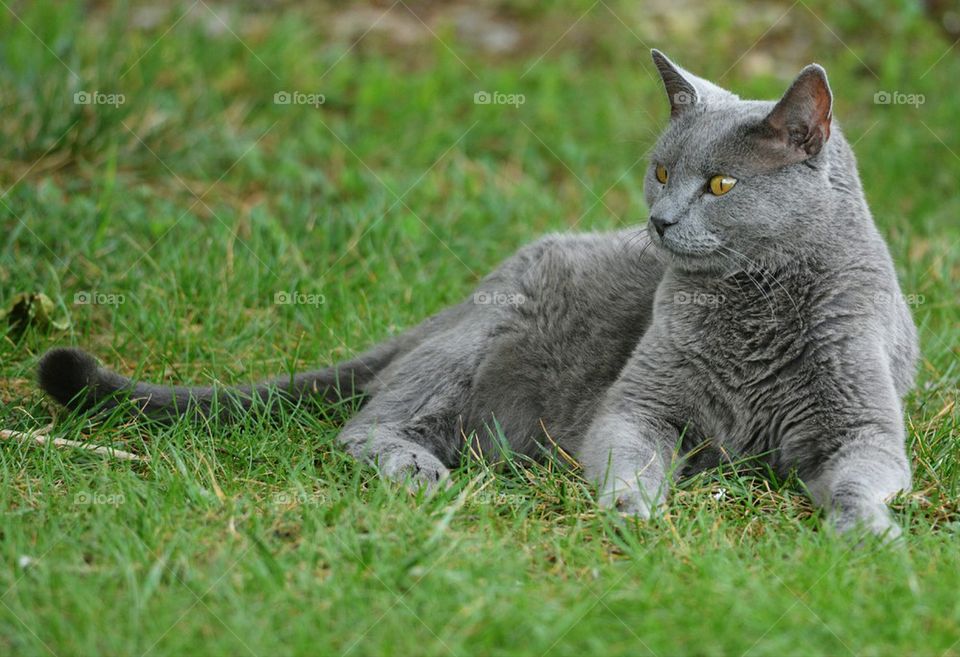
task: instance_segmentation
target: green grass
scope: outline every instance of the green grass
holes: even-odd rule
[[[0,343],[0,427],[28,431],[56,421],[55,435],[128,449],[151,459],[140,464],[5,439],[0,446],[0,655],[353,654],[960,655],[960,477],[957,399],[960,277],[960,136],[958,132],[960,55],[912,3],[817,1],[674,10],[664,2],[546,5],[517,0],[483,5],[521,35],[511,53],[486,52],[446,5],[416,5],[430,32],[401,4],[359,43],[339,29],[351,12],[331,3],[214,6],[231,28],[225,30],[205,3],[177,6],[153,18],[143,7],[81,10],[68,3],[12,2],[0,10],[0,308],[20,292],[45,292],[70,328],[7,329]],[[600,512],[577,476],[552,464],[528,469],[465,463],[453,489],[430,499],[412,498],[338,452],[334,438],[343,412],[292,411],[279,426],[160,429],[115,418],[95,424],[57,412],[31,382],[37,357],[52,345],[80,344],[123,373],[174,382],[242,381],[341,359],[460,299],[503,257],[546,231],[610,229],[643,221],[643,157],[667,115],[645,45],[661,47],[680,63],[749,97],[776,97],[803,64],[816,59],[829,69],[839,119],[859,156],[867,195],[914,306],[924,348],[918,386],[906,405],[917,487],[894,505],[907,532],[904,549],[856,549],[827,533],[796,484],[743,473],[713,472],[681,485],[665,518],[639,526]],[[273,104],[278,90],[325,94],[322,107]],[[520,107],[473,104],[480,90],[525,94]],[[925,95],[919,106],[874,104],[874,94],[882,90]],[[118,107],[74,104],[75,91],[125,95]],[[324,296],[319,305],[276,305],[280,290]],[[75,304],[83,291],[120,301],[113,304]],[[397,36],[404,29],[420,36],[411,46]]]

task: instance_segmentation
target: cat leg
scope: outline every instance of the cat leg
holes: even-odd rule
[[[886,504],[895,493],[910,487],[911,477],[901,405],[885,359],[874,355],[876,351],[868,346],[852,352],[855,356],[856,371],[824,381],[817,398],[834,401],[835,407],[822,408],[817,418],[810,417],[806,426],[797,427],[798,433],[783,442],[782,451],[788,466],[796,467],[814,502],[826,510],[828,523],[840,532],[866,531],[892,539],[902,533]]]
[[[678,431],[667,423],[637,416],[627,412],[607,412],[597,416],[577,454],[587,479],[598,486],[600,505],[643,519],[651,518],[665,503],[670,478],[672,458],[679,436]]]
[[[433,336],[392,365],[383,375],[376,391],[366,405],[342,429],[339,440],[353,456],[376,465],[381,475],[415,488],[435,488],[447,479],[450,467],[459,463],[462,441],[459,429],[459,417],[465,404],[479,360],[487,345],[489,332],[482,321],[472,321],[469,325]]]
[[[882,438],[856,439],[845,442],[823,462],[816,474],[804,480],[814,502],[827,510],[828,522],[841,533],[859,530],[863,530],[892,539],[900,535],[901,529],[894,520],[886,503],[896,492],[909,489],[911,484],[910,468],[902,435],[889,435]]]

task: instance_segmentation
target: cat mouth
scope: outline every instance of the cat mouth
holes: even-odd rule
[[[652,225],[648,225],[648,232],[650,240],[655,246],[677,257],[694,259],[707,257],[713,254],[717,246],[714,240],[693,241],[689,240],[679,240],[668,230],[661,236]]]

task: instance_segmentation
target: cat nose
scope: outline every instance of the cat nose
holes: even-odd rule
[[[674,221],[670,221],[666,220],[661,217],[657,216],[651,216],[650,221],[653,225],[658,235],[662,238],[667,227],[668,227],[678,222]]]

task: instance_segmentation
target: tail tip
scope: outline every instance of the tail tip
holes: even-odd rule
[[[63,406],[77,406],[79,394],[94,383],[99,365],[95,358],[82,350],[73,348],[55,348],[43,355],[38,364],[38,381],[41,388]]]

